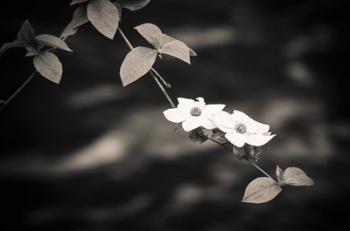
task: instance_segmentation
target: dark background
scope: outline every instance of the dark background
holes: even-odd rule
[[[144,22],[156,23],[166,33],[184,41],[198,53],[198,57],[193,58],[191,66],[171,58],[156,62],[156,67],[173,85],[171,95],[192,98],[202,96],[210,103],[225,103],[228,110],[242,110],[257,120],[270,124],[277,136],[265,148],[260,165],[272,174],[277,163],[283,168],[294,165],[303,168],[315,181],[315,186],[307,188],[287,188],[272,202],[260,205],[244,204],[240,203],[246,184],[261,174],[249,165],[235,160],[231,154],[210,143],[201,145],[192,143],[181,130],[174,133],[174,126],[165,120],[161,112],[169,106],[149,76],[126,88],[122,88],[118,73],[122,61],[128,50],[118,34],[113,42],[105,38],[89,25],[83,26],[77,35],[67,40],[74,53],[57,52],[64,66],[63,80],[58,87],[38,75],[5,110],[0,112],[0,190],[1,230],[160,230],[164,231],[187,230],[223,231],[230,230],[347,230],[350,222],[348,208],[350,166],[349,149],[348,79],[349,27],[349,1],[283,0],[236,0],[204,1],[154,0],[146,8],[138,12],[124,11],[121,26],[135,45],[147,45],[132,28]],[[21,24],[28,18],[37,33],[59,34],[71,18],[74,8],[68,6],[70,1],[7,1],[0,4],[0,44],[13,40]],[[33,71],[31,58],[23,58],[24,50],[12,49],[0,61],[0,99],[6,99]]]

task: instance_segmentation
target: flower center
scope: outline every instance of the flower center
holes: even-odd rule
[[[246,133],[247,129],[246,125],[242,124],[243,123],[239,123],[235,125],[234,128],[236,131],[237,132],[241,134],[242,134]]]
[[[199,107],[194,107],[190,110],[192,111],[190,112],[192,116],[193,116],[197,117],[201,115],[202,111]]]

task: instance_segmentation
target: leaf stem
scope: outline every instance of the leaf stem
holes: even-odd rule
[[[255,163],[253,161],[249,161],[252,165],[266,176],[271,179],[274,180],[274,178],[273,178],[265,171]]]
[[[34,71],[22,84],[6,101],[3,101],[1,106],[0,107],[0,111],[2,110],[15,98],[24,88],[34,77],[37,73],[37,71]]]
[[[153,68],[149,71],[149,73],[152,77],[168,101],[171,106],[172,107],[176,107],[174,102],[164,87],[161,82],[163,82],[164,85],[169,88],[171,87],[171,85],[165,81],[163,77]],[[130,50],[134,49],[133,45],[131,43],[124,33],[123,32],[119,26],[118,29],[118,30],[122,37],[122,38],[125,42],[129,48]]]

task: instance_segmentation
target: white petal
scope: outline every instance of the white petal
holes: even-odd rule
[[[248,138],[247,135],[243,134],[241,134],[236,132],[234,133],[227,133],[225,136],[234,146],[239,147],[243,147],[246,142],[247,138]]]
[[[178,107],[185,110],[190,110],[193,106],[194,108],[194,106],[196,102],[193,99],[181,98],[182,97],[178,98]]]
[[[269,142],[275,135],[269,135],[271,136],[263,135],[250,135],[248,138],[246,143],[247,143],[253,146],[262,146]]]
[[[214,118],[212,117],[202,117],[202,125],[204,128],[212,130],[213,129],[217,127],[214,121]]]
[[[235,121],[233,121],[232,116],[228,113],[224,111],[223,111],[219,113],[217,113],[214,117],[214,121],[217,127],[224,132],[233,132],[234,130]]]
[[[232,115],[232,116],[234,120],[244,123],[247,127],[247,132],[251,133],[255,133],[262,134],[268,132],[270,128],[270,126],[266,124],[261,123],[249,117],[249,116],[242,112],[235,109]]]
[[[191,131],[202,126],[203,122],[202,123],[202,118],[198,117],[189,117],[191,118],[187,118],[182,124],[183,129],[187,132]]]
[[[221,104],[209,104],[205,106],[203,110],[203,114],[206,115],[211,116],[209,115],[214,115],[222,111],[225,107],[225,105]]]
[[[178,123],[183,122],[186,118],[187,115],[186,112],[178,108],[174,108],[164,111],[163,113],[166,119],[174,123]]]
[[[201,97],[197,97],[199,98],[196,98],[196,101],[194,105],[196,107],[200,107],[198,108],[203,109],[204,108],[206,104],[204,100],[205,99]]]

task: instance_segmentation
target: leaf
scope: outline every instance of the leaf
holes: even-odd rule
[[[276,175],[278,182],[279,183],[283,183],[284,179],[283,181],[283,171],[277,164],[276,169]]]
[[[141,9],[143,8],[150,3],[151,0],[119,0],[120,4],[125,8],[132,11],[136,11]]]
[[[270,201],[276,197],[282,190],[282,188],[276,184],[278,183],[274,181],[274,180],[267,177],[260,177],[253,180],[253,181],[249,183],[246,189],[243,197],[242,202],[251,203],[264,203]]]
[[[161,48],[162,44],[160,40],[160,39],[162,35],[162,31],[156,25],[149,23],[145,23],[135,27],[136,30],[151,44],[157,49]]]
[[[190,56],[197,56],[198,55],[193,49],[189,48],[190,50]]]
[[[72,0],[72,3],[71,1],[70,6],[83,3],[89,1],[87,0]]]
[[[190,60],[190,51],[186,44],[178,40],[175,40],[163,45],[158,51],[162,54],[166,54],[177,58],[189,64],[191,63]]]
[[[63,70],[62,69],[62,65],[57,56],[50,52],[43,52],[38,55],[34,57],[33,62],[35,68],[42,76],[51,81],[57,84],[61,83],[60,82]]]
[[[163,45],[164,45],[173,41],[174,41],[178,40],[166,34],[163,34],[160,39],[160,43]],[[190,48],[185,44],[189,49],[190,53],[190,56],[197,56],[197,54],[194,50]]]
[[[137,80],[143,76],[148,72],[149,72],[153,65],[156,59],[158,53],[156,50],[145,47],[137,47],[128,53],[123,62],[121,66],[120,73],[121,80],[124,87],[128,85]]]
[[[285,184],[293,186],[310,186],[314,185],[314,181],[309,177],[306,174],[302,169],[294,167],[290,167],[286,169],[283,174],[283,179],[285,183]]]
[[[19,47],[23,47],[23,46],[18,40],[14,40],[16,41],[5,43],[3,44],[0,49],[0,57],[2,57],[2,56],[6,51],[10,49]]]
[[[87,9],[86,5],[81,5],[74,11],[73,16],[71,21],[65,28],[62,33],[60,37],[63,39],[65,39],[70,36],[75,35],[78,30],[78,28],[89,21],[87,17]]]
[[[87,10],[87,16],[90,21],[98,31],[108,38],[113,39],[117,30],[120,19],[120,16],[119,11],[116,6],[112,4],[109,0],[91,0],[88,5]]]
[[[22,25],[18,33],[17,34],[17,40],[25,46],[35,46],[34,43],[35,34],[33,28],[27,19]]]
[[[61,39],[55,36],[47,34],[43,34],[36,36],[35,39],[40,45],[49,46],[49,47],[61,49],[67,51],[72,52],[72,51],[65,42]]]

